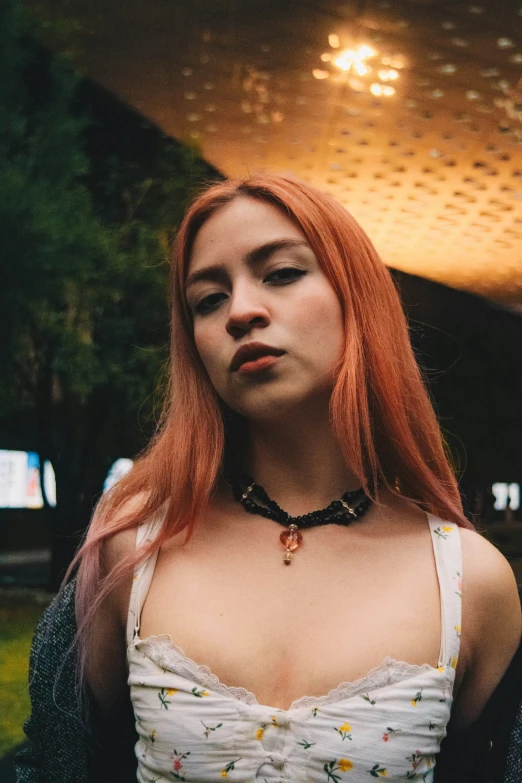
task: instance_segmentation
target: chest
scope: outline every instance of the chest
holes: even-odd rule
[[[249,519],[248,533],[228,535],[217,527],[193,538],[183,548],[175,539],[160,551],[152,582],[142,609],[140,638],[168,633],[185,654],[199,664],[206,665],[225,685],[249,689],[259,702],[285,709],[302,695],[321,696],[341,683],[362,678],[387,656],[416,664],[438,665],[441,631],[439,585],[429,530],[407,535],[376,537],[354,529],[328,526],[307,531],[290,567],[282,564],[283,549],[278,539],[282,528],[267,519]]]

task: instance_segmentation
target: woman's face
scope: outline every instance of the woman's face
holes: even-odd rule
[[[195,343],[201,359],[218,394],[232,409],[252,420],[273,421],[302,407],[305,411],[310,403],[328,402],[333,384],[334,370],[344,347],[342,312],[337,296],[301,231],[276,206],[242,195],[221,208],[206,221],[195,238],[187,275],[186,296],[193,318]],[[248,352],[236,355],[241,347]]]

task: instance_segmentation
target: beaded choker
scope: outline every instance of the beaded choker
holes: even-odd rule
[[[248,475],[244,475],[238,480],[233,480],[232,485],[234,498],[242,504],[246,511],[253,514],[258,514],[279,523],[287,528],[280,535],[280,540],[286,550],[282,561],[286,565],[290,565],[292,561],[292,554],[302,542],[303,536],[298,530],[328,524],[338,524],[346,526],[363,516],[371,504],[371,500],[367,497],[362,488],[345,493],[339,500],[335,500],[326,508],[299,516],[293,517],[279,507],[277,503],[269,497],[265,490]]]

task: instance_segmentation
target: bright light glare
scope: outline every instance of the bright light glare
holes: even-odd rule
[[[372,68],[364,61],[377,55],[377,51],[367,45],[362,45],[357,49],[344,49],[332,61],[340,70],[346,73],[351,71],[358,76],[364,76],[372,73]],[[390,96],[395,94],[395,88],[375,82],[370,86],[370,90],[373,95],[380,96]],[[383,81],[396,80],[400,74],[392,68],[379,70],[379,78]],[[314,78],[321,79],[327,78],[326,72],[316,69],[313,72]],[[360,91],[367,88],[360,82]],[[326,57],[322,56],[323,61],[327,61]],[[333,46],[331,40],[329,45]]]
[[[400,60],[388,57],[383,57],[381,62],[385,65],[388,65],[395,69],[400,69],[403,67],[403,63]]]
[[[340,44],[340,40],[338,35],[334,34],[329,34],[328,39],[329,45],[333,48],[339,48]]]
[[[352,67],[354,61],[355,53],[353,50],[345,50],[334,60],[334,64],[342,70],[347,71]]]
[[[364,63],[356,62],[354,64],[354,68],[358,75],[366,75],[369,71],[370,70]]]
[[[397,79],[399,75],[397,71],[392,69],[387,70],[382,70],[378,71],[378,76],[381,81],[386,81],[393,80]]]
[[[395,88],[388,86],[384,86],[380,84],[376,83],[372,83],[370,87],[370,91],[371,91],[373,95],[379,96],[383,95],[388,96],[395,94]]]
[[[362,45],[357,51],[358,56],[362,59],[366,59],[374,56],[378,53],[367,45]]]
[[[334,60],[334,64],[342,70],[345,71],[349,71],[352,67],[361,75],[368,72],[368,68],[364,63],[365,60],[376,55],[378,53],[367,45],[361,45],[358,50],[348,49],[343,50],[338,57]],[[361,68],[365,69],[363,71],[359,70]]]

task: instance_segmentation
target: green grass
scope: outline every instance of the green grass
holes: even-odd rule
[[[10,596],[5,592],[0,598],[0,703],[3,707],[0,711],[0,757],[24,740],[23,724],[30,712],[30,702],[28,688],[28,667],[30,647],[35,627],[44,607],[41,602],[36,602],[29,597]]]

